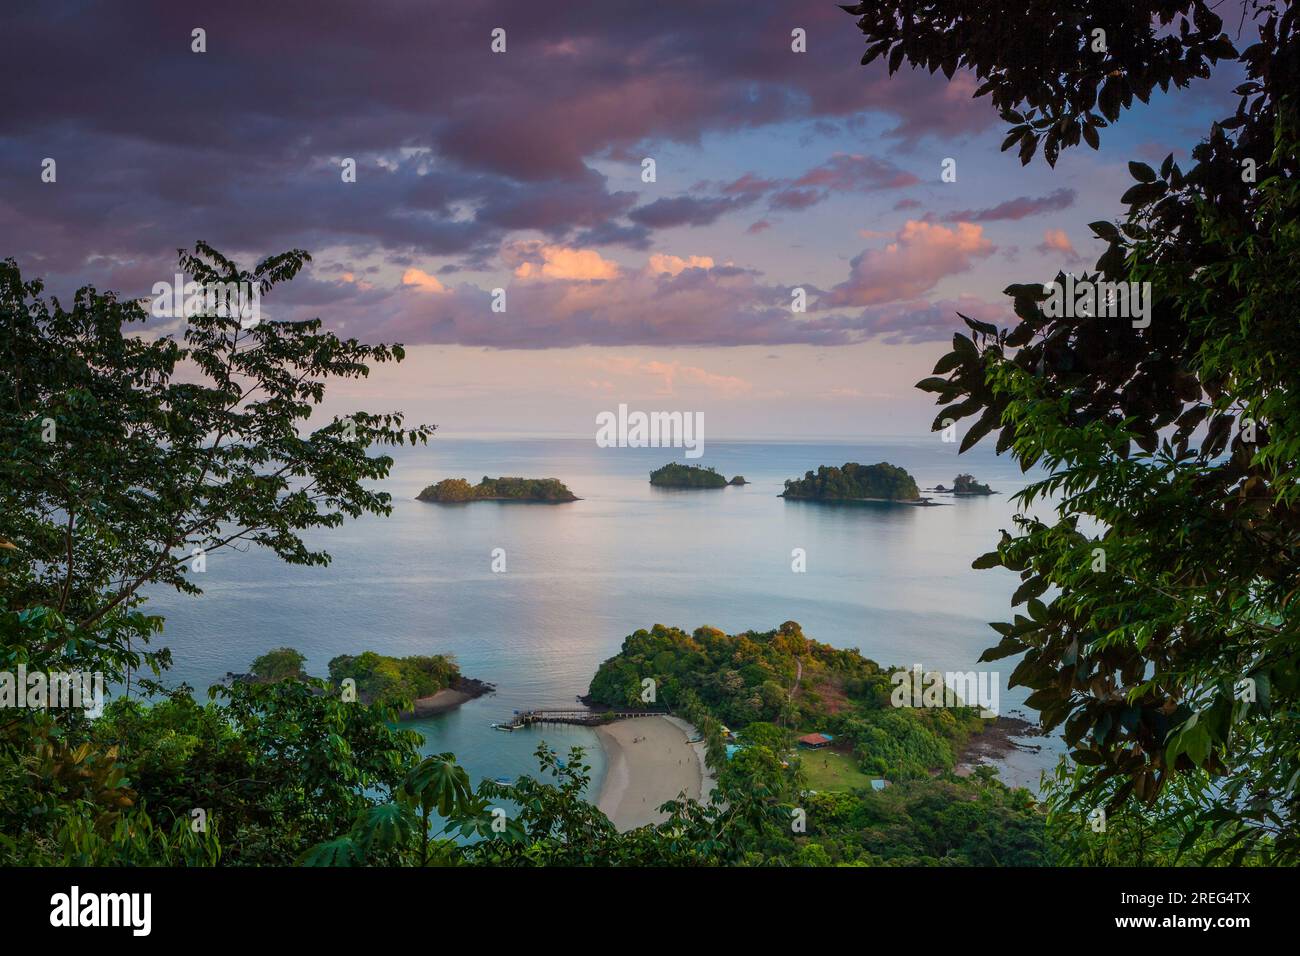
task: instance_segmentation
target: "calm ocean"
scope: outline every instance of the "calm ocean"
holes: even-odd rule
[[[986,622],[1006,619],[1017,578],[1006,570],[972,571],[969,562],[996,545],[999,528],[1011,527],[1011,495],[1026,483],[1014,461],[992,455],[991,442],[960,457],[936,436],[921,441],[894,439],[820,444],[707,442],[701,463],[750,480],[746,487],[692,491],[652,489],[647,472],[683,455],[679,449],[599,449],[592,440],[483,440],[435,438],[425,448],[396,450],[396,465],[384,487],[395,497],[392,516],[357,520],[311,538],[334,556],[328,568],[287,567],[268,553],[222,551],[208,556],[200,598],[154,591],[149,607],[167,618],[160,644],[170,646],[176,663],[166,679],[204,688],[274,647],[291,646],[307,655],[309,672],[323,675],[332,656],[369,650],[392,655],[452,653],[466,675],[496,683],[499,692],[413,726],[425,735],[427,752],[454,751],[475,779],[535,772],[534,750],[542,738],[559,747],[586,746],[596,787],[603,776],[603,758],[594,734],[581,727],[500,733],[489,726],[517,709],[573,704],[603,660],[618,652],[625,635],[652,624],[766,630],[795,619],[810,637],[839,647],[855,647],[878,662],[940,670],[1001,669],[1001,713],[1022,706],[1026,690],[1004,687],[1011,661],[977,666],[978,655],[996,639]],[[924,489],[968,471],[1002,493],[990,498],[950,499],[945,507],[805,504],[778,499],[783,481],[825,464],[892,462],[909,470]],[[480,503],[446,507],[413,500],[422,487],[446,476],[477,480],[484,476],[559,477],[583,500],[560,505]],[[1000,770],[1006,781],[1035,786],[1040,770],[1054,762],[1049,748],[1039,755],[1017,752]],[[806,551],[807,573],[791,572],[793,548]],[[507,572],[491,572],[494,548],[506,550]]]

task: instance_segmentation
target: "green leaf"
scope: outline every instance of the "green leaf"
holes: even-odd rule
[[[300,865],[312,867],[349,867],[363,865],[363,855],[360,848],[351,837],[345,836],[312,846],[299,860]]]
[[[965,336],[959,333],[954,333],[953,340],[953,350],[965,359],[978,359],[979,355],[979,351],[972,340]]]
[[[1141,206],[1149,203],[1161,197],[1165,192],[1167,188],[1163,182],[1155,182],[1153,183],[1141,183],[1134,186],[1124,193],[1120,200],[1123,205]]]
[[[1130,172],[1133,177],[1140,182],[1145,183],[1150,183],[1156,181],[1158,177],[1155,171],[1148,165],[1144,163],[1133,161],[1128,161],[1128,167]]]
[[[1038,576],[1033,576],[1020,585],[1014,593],[1010,603],[1014,607],[1033,597],[1037,597],[1046,591],[1050,585],[1048,579]]]
[[[957,314],[972,330],[992,336],[997,334],[997,327],[990,323],[973,319],[959,312]]]
[[[949,352],[942,357],[936,364],[933,370],[934,375],[942,375],[950,372],[961,365],[963,361],[962,356],[956,352]]]
[[[973,446],[998,424],[1000,416],[997,408],[989,407],[975,424],[968,430],[959,446],[959,453],[963,453]]]
[[[945,378],[935,377],[929,377],[917,383],[915,387],[919,390],[933,392],[946,392],[955,388],[954,384]]]
[[[995,647],[987,649],[980,655],[978,662],[988,662],[1002,659],[1023,652],[1027,646],[1018,639],[1011,637],[1004,637]]]

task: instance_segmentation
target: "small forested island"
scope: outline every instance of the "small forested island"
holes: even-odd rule
[[[809,470],[802,479],[792,479],[785,482],[784,498],[832,501],[870,500],[891,501],[919,504],[925,502],[913,477],[904,469],[885,462],[867,466],[851,462],[839,467],[821,465],[815,473]]]
[[[962,474],[955,477],[952,493],[958,495],[988,495],[997,494],[989,486],[978,482],[970,474]]]
[[[443,655],[415,656],[400,658],[382,655],[366,650],[358,656],[340,655],[329,661],[328,668],[330,680],[338,687],[348,678],[355,681],[358,698],[364,702],[394,703],[401,700],[413,700],[431,696],[448,687],[461,676],[458,665],[453,658]]]
[[[560,481],[554,478],[532,479],[517,477],[492,478],[484,476],[478,485],[471,485],[466,479],[454,478],[445,479],[422,490],[416,497],[421,501],[441,503],[459,503],[475,501],[512,501],[554,503],[570,502],[580,500]]]
[[[463,676],[454,657],[447,655],[392,657],[368,651],[356,656],[339,655],[328,663],[329,680],[337,687],[347,678],[355,680],[357,696],[362,702],[400,705],[404,702],[413,702],[413,710],[405,716],[428,716],[449,710],[468,700],[490,692],[494,689],[490,684]]]
[[[883,667],[852,649],[842,650],[805,637],[798,623],[789,620],[773,631],[730,634],[705,626],[690,633],[661,625],[627,636],[618,655],[603,662],[592,681],[587,701],[596,706],[642,708],[647,678],[653,682],[657,702],[697,727],[720,786],[733,792],[762,792],[771,800],[804,807],[817,824],[806,833],[776,832],[753,851],[755,860],[781,861],[787,865],[926,865],[1043,864],[1050,854],[1045,815],[1026,791],[1007,788],[988,765],[959,771],[972,740],[987,742],[984,732],[1006,730],[1009,718],[985,719],[974,706],[895,706],[899,686],[911,687],[912,671]]]
[[[650,484],[659,487],[688,488],[722,488],[731,485],[744,485],[747,481],[741,476],[736,476],[730,482],[711,466],[688,465],[676,462],[671,462],[650,473]]]
[[[357,699],[364,704],[375,703],[402,708],[404,717],[421,717],[441,713],[494,690],[493,685],[462,675],[455,658],[449,655],[394,657],[366,651],[357,656],[340,655],[328,662],[329,682],[337,689],[341,689],[346,678],[354,681]],[[229,674],[228,679],[243,683],[268,684],[286,680],[311,681],[311,677],[302,669],[307,658],[296,649],[285,647],[269,651],[253,660],[248,674]]]

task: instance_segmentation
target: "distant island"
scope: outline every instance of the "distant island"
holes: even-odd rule
[[[785,481],[785,489],[780,498],[834,501],[866,500],[891,501],[920,504],[925,502],[914,479],[906,470],[885,462],[867,466],[851,462],[840,467],[820,466],[816,473],[808,471],[802,479],[793,479]]]
[[[992,495],[997,493],[988,486],[977,482],[970,474],[960,474],[954,480],[953,489],[947,489],[941,484],[934,489],[936,492],[949,493],[956,495]]]
[[[358,699],[364,703],[377,702],[397,706],[412,702],[413,709],[402,713],[405,718],[430,716],[451,710],[468,700],[490,693],[495,689],[491,684],[463,676],[454,657],[446,655],[411,656],[399,658],[366,651],[357,656],[341,655],[329,660],[328,669],[331,682],[339,687],[345,679],[354,679]]]
[[[519,477],[509,477],[491,478],[484,476],[478,485],[472,485],[465,479],[449,478],[427,487],[416,496],[417,500],[440,503],[459,503],[475,501],[513,501],[555,503],[570,502],[580,500],[560,481],[554,478],[530,479]]]
[[[486,682],[463,676],[454,657],[450,655],[411,656],[398,658],[366,651],[357,656],[339,655],[328,663],[329,682],[337,689],[342,687],[345,679],[354,680],[358,700],[364,704],[379,703],[402,708],[404,719],[430,716],[448,711],[469,700],[494,691],[496,687]],[[276,683],[283,680],[311,681],[311,676],[302,668],[306,661],[305,655],[293,648],[285,647],[270,650],[253,661],[247,674],[227,674],[227,681],[260,684]]]
[[[960,474],[954,480],[953,493],[960,495],[964,494],[973,495],[991,495],[996,493],[989,486],[979,483],[970,474]]]
[[[650,473],[650,484],[659,487],[688,488],[721,488],[729,485],[741,485],[748,484],[742,476],[737,476],[729,481],[712,467],[671,462]]]

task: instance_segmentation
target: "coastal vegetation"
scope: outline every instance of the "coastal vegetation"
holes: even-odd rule
[[[300,536],[366,513],[389,514],[391,499],[371,486],[388,475],[392,458],[368,453],[375,446],[427,440],[433,428],[405,429],[400,414],[361,412],[302,428],[330,378],[364,376],[373,363],[402,360],[401,346],[365,345],[321,331],[319,321],[263,322],[244,330],[235,316],[196,314],[177,338],[135,336],[131,324],[145,320],[142,305],[83,287],[71,312],[41,299],[41,283],[23,281],[14,262],[0,263],[0,325],[6,361],[0,365],[0,565],[0,671],[97,672],[120,688],[96,720],[79,708],[19,708],[0,722],[0,865],[76,865],[497,864],[687,864],[739,862],[752,833],[782,825],[780,808],[763,792],[721,791],[719,804],[675,806],[669,827],[622,835],[582,796],[589,781],[581,753],[538,752],[545,783],[524,777],[509,787],[486,782],[474,790],[452,754],[419,758],[420,736],[400,725],[396,706],[345,700],[332,682],[302,675],[302,655],[288,647],[266,653],[253,666],[260,678],[210,687],[203,703],[187,685],[168,689],[162,682],[171,654],[150,648],[164,622],[145,612],[145,586],[199,594],[196,557],[253,541],[293,564],[324,565],[330,558]],[[198,282],[256,282],[265,294],[300,271],[307,254],[288,252],[244,271],[207,245],[181,255],[181,267]],[[498,834],[491,809],[504,799],[523,809]],[[434,813],[451,829],[433,830]],[[480,837],[468,846],[454,836]]]
[[[347,679],[354,680],[358,698],[366,703],[377,702],[397,707],[430,696],[455,684],[461,678],[461,672],[454,658],[449,655],[394,657],[367,651],[356,656],[340,655],[329,661],[328,668],[329,678],[336,689]]]
[[[629,635],[618,655],[602,663],[590,685],[590,699],[615,707],[637,704],[646,678],[654,680],[657,698],[677,711],[684,705],[694,723],[702,710],[723,725],[737,729],[760,724],[804,732],[828,732],[847,746],[863,772],[899,779],[923,776],[937,769],[950,769],[970,735],[984,729],[977,707],[927,708],[892,708],[893,674],[911,675],[898,668],[884,668],[853,650],[838,649],[805,637],[798,623],[788,621],[773,631],[730,634],[704,626],[691,633],[661,625]]]
[[[1052,167],[1064,149],[1098,145],[1134,103],[1200,78],[1231,79],[1235,104],[1210,125],[1184,160],[1130,161],[1121,217],[1087,226],[1106,249],[1082,275],[1031,276],[1007,287],[1009,326],[971,319],[918,387],[936,396],[935,431],[961,424],[961,452],[996,433],[996,451],[1047,473],[1012,498],[1024,510],[973,567],[1006,569],[1020,576],[1010,620],[991,624],[998,637],[982,660],[1018,659],[1010,683],[1028,688],[1044,731],[1060,731],[1070,749],[1067,768],[1052,782],[1051,805],[1062,820],[1105,811],[1108,830],[1100,857],[1075,847],[1077,859],[1115,861],[1114,826],[1197,861],[1294,865],[1300,858],[1300,751],[1296,555],[1300,548],[1300,339],[1294,334],[1300,211],[1300,117],[1293,94],[1300,82],[1296,9],[1291,3],[1244,3],[1227,25],[1209,3],[1086,4],[1086,12],[992,0],[976,9],[865,1],[851,8],[867,44],[864,64],[880,56],[890,68],[972,69],[1008,128],[1003,150],[1016,147],[1023,165],[1040,155]],[[1069,284],[1146,291],[1142,315],[1098,315],[1091,307],[1060,311],[1047,303]],[[1015,19],[1019,41],[986,25]],[[1097,35],[1127,37],[1123,45],[1088,44]]]
[[[517,477],[492,478],[484,476],[478,485],[471,485],[467,480],[457,478],[445,479],[422,490],[417,496],[417,500],[442,503],[457,503],[484,500],[559,503],[579,500],[562,482],[554,478],[532,479]]]
[[[15,708],[0,724],[0,865],[742,865],[1213,862],[1289,858],[1294,734],[1284,715],[1294,688],[1287,667],[1290,581],[1275,550],[1292,539],[1290,510],[1277,487],[1295,485],[1282,439],[1248,455],[1240,439],[1226,458],[1169,447],[1159,461],[1133,452],[1149,436],[1103,416],[1074,431],[1055,418],[1063,403],[1034,398],[1045,381],[1025,375],[1000,334],[975,330],[984,365],[967,363],[964,344],[942,362],[954,376],[942,393],[973,391],[1005,418],[1027,466],[1044,454],[1075,462],[1089,493],[1067,492],[1056,524],[1025,519],[976,567],[1004,566],[1022,575],[1014,621],[994,625],[1004,640],[988,657],[1025,656],[1012,678],[1035,689],[1030,701],[1075,749],[1042,804],[978,771],[964,779],[951,772],[963,743],[983,725],[974,708],[891,708],[892,669],[807,638],[793,621],[767,632],[638,630],[592,679],[591,697],[611,704],[639,702],[645,676],[655,679],[660,699],[700,729],[719,782],[712,802],[670,801],[666,823],[620,834],[585,797],[590,773],[581,753],[538,748],[540,778],[473,784],[453,753],[420,757],[421,737],[400,725],[400,696],[448,678],[452,661],[430,664],[364,654],[331,662],[372,686],[374,701],[345,701],[334,682],[303,675],[301,653],[278,647],[253,662],[254,680],[209,687],[207,701],[162,683],[171,655],[153,647],[164,621],[146,611],[149,588],[201,594],[195,559],[254,542],[292,565],[325,565],[331,557],[306,539],[360,514],[389,514],[390,497],[372,489],[393,463],[374,447],[428,440],[432,427],[405,428],[400,414],[360,412],[305,427],[329,380],[367,374],[372,364],[402,360],[402,348],[339,339],[314,320],[241,326],[237,317],[194,315],[178,338],[134,336],[142,306],[84,287],[69,312],[8,261],[0,265],[0,444],[0,671],[97,672],[119,688],[97,720],[77,708]],[[275,255],[246,272],[203,243],[181,263],[198,281],[258,283],[266,293],[301,270],[306,253]],[[833,752],[892,785],[876,792],[847,775],[826,790],[811,787],[795,737],[815,730],[834,736]],[[1224,342],[1197,361],[1259,362],[1249,338]],[[1101,803],[1111,810],[1106,838],[1089,836],[1083,812]],[[1286,412],[1261,393],[1250,400],[1286,422]],[[1077,516],[1101,517],[1104,531],[1083,534]],[[1244,674],[1253,698],[1228,700]],[[520,807],[500,830],[494,807]],[[1229,798],[1204,809],[1211,783]],[[1216,416],[1206,441],[1228,441]],[[807,813],[806,831],[791,829],[794,811]],[[1099,545],[1111,570],[1094,570]],[[1003,376],[986,389],[985,367]],[[1033,485],[1022,501],[1051,490]]]
[[[392,468],[384,446],[427,442],[432,426],[405,427],[401,413],[356,411],[346,418],[311,418],[330,381],[362,377],[378,364],[403,360],[402,347],[340,339],[315,320],[266,321],[242,328],[238,315],[196,313],[176,335],[138,335],[148,316],[142,304],[83,286],[66,307],[6,259],[0,270],[0,541],[0,671],[95,673],[122,689],[94,721],[80,708],[21,708],[0,720],[0,863],[80,865],[239,862],[284,864],[396,785],[415,756],[415,736],[393,728],[383,709],[351,705],[293,678],[214,687],[208,705],[196,703],[188,686],[169,691],[160,682],[171,654],[151,647],[164,622],[144,610],[146,589],[201,594],[201,563],[254,543],[289,564],[324,566],[331,556],[305,537],[356,516],[391,512],[391,496],[373,488]],[[265,297],[298,274],[311,257],[300,249],[269,257],[246,271],[204,242],[180,254],[180,269],[200,284],[255,283]],[[285,677],[295,659],[281,655],[264,662],[270,677]],[[205,829],[193,827],[195,808],[205,808]]]
[[[806,638],[795,621],[771,631],[730,635],[706,626],[690,634],[661,625],[629,635],[618,655],[603,663],[591,683],[591,698],[616,706],[637,702],[646,676],[655,681],[657,697],[699,729],[723,790],[765,794],[766,799],[804,808],[810,824],[803,835],[787,827],[751,832],[745,860],[753,864],[819,865],[856,864],[1042,865],[1054,859],[1044,814],[1028,792],[1006,788],[987,767],[965,778],[951,774],[962,745],[985,724],[975,708],[891,708],[894,669],[883,668],[853,650],[841,650]],[[816,730],[835,738],[831,750],[797,750],[796,737]],[[889,786],[877,791],[871,781],[888,778]],[[727,754],[727,730],[737,742]]]
[[[300,679],[306,676],[302,669],[307,657],[295,649],[284,647],[269,651],[255,659],[250,666],[248,677],[259,682],[272,682],[288,679]]]
[[[712,467],[671,462],[650,473],[650,484],[659,487],[690,488],[724,488],[730,483]],[[730,484],[744,484],[742,477],[738,483],[734,478]]]
[[[851,462],[840,467],[820,466],[816,472],[808,471],[802,479],[787,479],[782,497],[796,499],[825,500],[864,500],[917,501],[921,500],[920,491],[914,479],[906,470],[885,462],[866,466]]]

